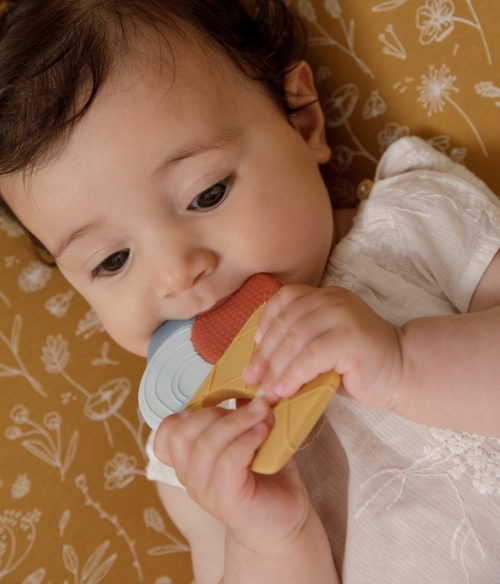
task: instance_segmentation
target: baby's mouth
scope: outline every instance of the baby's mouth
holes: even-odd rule
[[[235,292],[233,292],[216,302],[208,308],[201,311],[195,314],[195,318],[208,313],[218,308],[224,304],[226,302],[233,296]]]

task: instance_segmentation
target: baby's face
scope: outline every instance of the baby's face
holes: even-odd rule
[[[94,308],[108,332],[123,348],[144,356],[154,330],[167,319],[187,319],[207,310],[236,291],[250,275],[261,272],[271,273],[285,283],[319,283],[332,244],[333,222],[329,199],[317,166],[322,157],[291,125],[260,86],[244,77],[222,56],[204,55],[179,41],[172,41],[176,61],[175,80],[170,69],[160,76],[156,68],[137,65],[124,67],[110,75],[90,110],[78,124],[64,150],[25,181],[19,176],[2,178],[2,192],[22,222],[55,254],[62,273]]]

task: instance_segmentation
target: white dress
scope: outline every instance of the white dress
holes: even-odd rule
[[[406,420],[388,411],[364,409],[351,400],[337,396],[296,457],[312,498],[326,528],[337,567],[341,570],[343,584],[420,584],[424,582],[444,584],[500,584],[500,440],[427,427]],[[332,252],[322,285],[337,284],[354,290],[384,319],[398,325],[419,317],[467,312],[470,300],[479,280],[500,247],[500,201],[477,177],[418,138],[403,138],[392,145],[381,158],[370,197],[361,204],[352,229]],[[174,473],[152,457],[147,474],[152,479],[177,484]]]

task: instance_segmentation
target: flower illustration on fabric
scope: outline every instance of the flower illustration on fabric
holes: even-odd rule
[[[340,145],[335,148],[332,156],[331,165],[334,172],[341,173],[347,170],[355,156],[366,158],[375,164],[378,162],[363,145],[358,138],[351,127],[349,121],[357,104],[359,96],[359,92],[358,88],[355,84],[349,83],[339,87],[333,92],[331,96],[324,104],[324,110],[326,121],[326,126],[330,128],[335,128],[343,125],[352,140],[354,146],[350,148],[346,146]]]
[[[104,341],[101,346],[101,352],[99,357],[95,358],[91,361],[92,365],[96,367],[101,366],[113,365],[115,366],[119,364],[119,361],[113,360],[109,358],[109,353],[110,345],[108,341]]]
[[[105,489],[107,490],[122,489],[133,481],[135,477],[137,461],[134,456],[120,452],[115,455],[112,460],[106,462],[104,469],[105,483]]]
[[[402,60],[407,60],[407,52],[392,24],[386,24],[385,32],[378,35],[378,39],[383,45],[383,54]]]
[[[478,131],[467,114],[453,98],[452,93],[459,93],[459,89],[455,86],[456,76],[452,75],[448,66],[443,64],[439,67],[430,64],[428,75],[421,74],[421,83],[417,87],[419,94],[417,100],[427,111],[428,117],[443,111],[446,105],[450,105],[465,121],[474,134],[480,146],[485,157],[489,155]]]
[[[4,258],[4,263],[7,268],[11,268],[19,264],[21,260],[18,257],[14,256],[7,256],[5,257]]]
[[[43,567],[37,569],[31,573],[23,580],[22,584],[42,584],[43,581],[46,575],[46,569]]]
[[[14,367],[5,363],[0,363],[0,377],[13,377],[20,376],[26,379],[35,391],[43,397],[47,397],[47,394],[40,383],[30,374],[24,362],[20,352],[20,344],[23,321],[21,314],[17,314],[13,320],[10,334],[7,334],[0,330],[0,342],[7,347],[16,363]],[[2,297],[0,292],[0,298],[7,300],[7,305],[9,305],[8,299]]]
[[[404,126],[400,124],[395,122],[391,122],[386,124],[383,129],[379,132],[377,136],[377,140],[381,153],[385,152],[386,149],[393,143],[402,137],[409,136],[410,130],[408,126]]]
[[[64,293],[58,294],[52,297],[46,302],[44,306],[46,310],[56,318],[61,318],[65,316],[69,308],[71,299],[73,298],[75,294],[73,290],[69,290],[68,292]]]
[[[173,553],[185,552],[189,551],[189,547],[174,535],[167,530],[162,517],[159,511],[153,507],[149,507],[144,510],[143,516],[145,525],[159,534],[163,535],[167,539],[168,543],[153,547],[148,550],[148,555],[153,556],[167,555]]]
[[[393,10],[405,4],[408,0],[387,0],[371,8],[373,12],[383,12]]]
[[[105,384],[95,393],[88,398],[84,408],[84,412],[91,420],[104,420],[115,414],[121,407],[131,390],[131,382],[126,378],[119,378],[110,381]]]
[[[27,474],[22,474],[17,476],[17,477],[11,488],[11,496],[15,499],[20,499],[26,496],[30,492],[31,486],[31,482],[29,479]]]
[[[52,275],[52,269],[46,265],[39,261],[32,261],[21,273],[18,279],[18,283],[21,289],[25,292],[31,293],[40,290],[45,287]]]
[[[454,30],[454,23],[453,16],[455,9],[454,3],[450,0],[427,0],[425,5],[418,8],[416,14],[417,26],[420,30],[420,40],[421,44],[426,45],[436,42],[440,42],[447,38]]]
[[[417,26],[420,31],[420,42],[424,45],[428,45],[434,42],[442,42],[454,31],[455,23],[457,23],[474,28],[480,35],[488,63],[491,65],[492,61],[491,53],[483,29],[473,5],[472,0],[466,0],[472,19],[463,18],[454,15],[455,11],[455,6],[453,0],[426,0],[425,5],[418,7],[416,15],[416,22]]]
[[[299,14],[309,22],[313,24],[316,20],[316,13],[313,5],[310,0],[298,0],[298,10]]]
[[[476,84],[475,86],[475,90],[477,94],[483,97],[491,99],[496,99],[495,104],[496,107],[500,107],[500,87],[496,86],[492,81],[484,81]]]
[[[450,157],[453,161],[461,164],[464,163],[468,153],[468,149],[464,147],[458,147],[451,149],[451,150],[449,154]]]
[[[110,522],[113,526],[117,534],[125,540],[132,557],[132,566],[135,568],[139,581],[143,582],[143,576],[142,567],[136,549],[136,542],[127,532],[121,524],[116,514],[111,514],[106,511],[100,503],[92,498],[88,485],[86,475],[82,473],[76,476],[74,480],[75,484],[82,494],[85,500],[85,504],[95,510],[101,519]],[[103,554],[96,550],[95,554],[100,558]],[[95,562],[89,558],[88,563],[94,566]],[[99,549],[107,549],[107,542]],[[97,582],[95,576],[88,582]]]
[[[345,172],[350,166],[354,155],[353,151],[349,148],[343,145],[339,145],[334,147],[332,154],[331,161],[331,166],[335,172],[340,173],[338,174]]]
[[[349,83],[338,88],[324,104],[324,110],[327,121],[327,126],[334,128],[344,124],[351,116],[357,103],[359,96],[359,91],[356,85]]]
[[[13,422],[17,424],[22,424],[27,422],[29,418],[29,410],[23,405],[17,405],[12,409],[10,413],[10,417]]]
[[[90,584],[92,583],[97,584],[104,580],[117,558],[117,554],[115,553],[106,558],[104,557],[110,544],[110,540],[107,540],[99,545],[85,562],[80,561],[74,548],[68,544],[63,544],[62,554],[64,566],[73,576],[73,582],[82,584],[86,583]]]
[[[41,512],[36,508],[31,511],[22,513],[21,511],[10,509],[5,509],[0,515],[0,580],[2,580],[16,569],[22,563],[32,550],[36,540],[36,524],[39,520],[41,516]],[[15,581],[11,579],[10,582]]]
[[[48,373],[55,374],[59,374],[64,371],[69,361],[70,355],[68,348],[68,343],[61,334],[55,335],[48,335],[45,346],[42,347],[42,355],[41,359],[45,369]]]
[[[153,507],[149,507],[144,510],[143,515],[145,526],[152,529],[158,533],[162,533],[165,529],[165,524],[161,515],[159,511]]]
[[[387,104],[381,96],[379,90],[376,89],[372,91],[370,96],[366,102],[363,109],[363,118],[367,120],[376,118],[386,113],[387,111]]]
[[[22,446],[41,461],[59,470],[60,477],[64,482],[65,476],[75,457],[79,436],[79,431],[73,431],[66,447],[64,448],[61,430],[62,420],[58,412],[54,411],[47,413],[43,419],[43,425],[31,419],[28,409],[21,404],[14,407],[10,413],[10,418],[17,425],[6,428],[4,434],[7,439],[12,441],[21,439]]]
[[[451,93],[459,93],[459,89],[454,84],[457,77],[451,74],[450,70],[445,64],[438,68],[431,64],[429,70],[429,75],[421,75],[421,83],[418,87],[420,94],[417,100],[427,111],[428,115],[431,116],[436,113],[443,111],[447,103],[451,101]]]
[[[475,489],[483,495],[500,495],[500,452],[492,447],[490,443],[500,444],[500,440],[489,439],[484,436],[466,433],[459,433],[442,429],[431,429],[430,432],[433,437],[441,446],[439,453],[441,459],[446,459],[450,461],[450,475],[456,480],[469,476]],[[426,454],[431,451],[428,447]]]
[[[59,522],[59,536],[62,538],[71,518],[71,513],[69,509],[66,509],[62,514],[60,519]]]
[[[77,336],[82,336],[86,340],[94,334],[98,332],[104,332],[104,328],[98,317],[96,313],[92,308],[86,312],[85,318],[79,321],[75,335]]]
[[[486,556],[467,504],[469,484],[484,497],[498,497],[500,493],[500,439],[436,428],[429,428],[429,434],[433,441],[423,448],[423,455],[404,468],[383,468],[376,472],[360,485],[361,490],[365,491],[367,497],[354,516],[359,519],[369,506],[378,504],[381,509],[389,510],[403,500],[409,491],[411,482],[425,480],[446,492],[450,503],[454,503],[455,512],[457,516],[455,529],[450,529],[450,557],[460,565],[467,582],[471,582],[466,562],[467,554],[474,553],[483,560]]]
[[[0,213],[0,230],[6,233],[8,237],[14,238],[22,236],[25,233],[22,227],[15,221],[11,218],[5,215]]]
[[[450,147],[450,138],[447,134],[443,134],[431,138],[426,141],[434,148],[442,152],[446,152]]]
[[[342,12],[342,8],[340,4],[339,0],[324,0],[324,5],[325,11],[329,14],[332,19],[337,19],[341,16]]]

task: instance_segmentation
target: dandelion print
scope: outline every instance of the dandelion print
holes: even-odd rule
[[[52,275],[52,270],[50,268],[39,261],[33,261],[23,270],[18,279],[18,284],[23,291],[28,293],[35,292],[41,289],[45,286]]]
[[[420,94],[417,100],[427,111],[428,116],[442,112],[447,105],[451,105],[460,116],[464,119],[476,138],[485,157],[488,157],[488,153],[476,127],[466,113],[452,97],[452,93],[459,93],[459,89],[454,84],[457,77],[451,74],[450,70],[446,65],[442,65],[438,68],[431,64],[428,75],[421,75],[421,82],[417,88]]]

